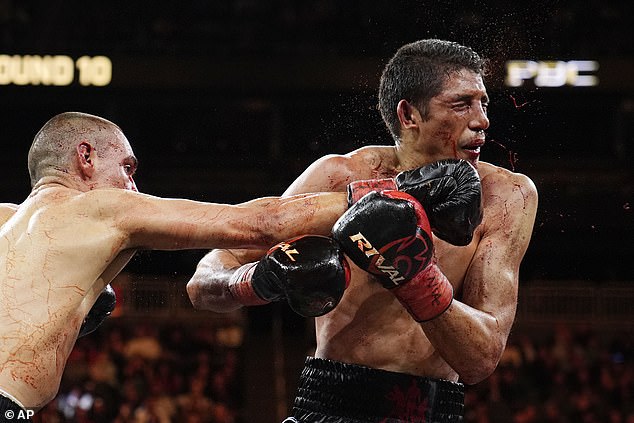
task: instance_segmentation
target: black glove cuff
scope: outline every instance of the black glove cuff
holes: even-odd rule
[[[277,276],[274,272],[267,270],[265,262],[260,262],[255,268],[252,277],[252,286],[255,293],[264,300],[271,302],[280,300],[284,298],[284,295],[280,288],[280,282]]]

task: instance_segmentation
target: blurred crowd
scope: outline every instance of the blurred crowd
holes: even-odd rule
[[[97,332],[79,339],[68,361],[58,397],[35,416],[34,423],[166,423],[170,422],[189,423],[237,423],[242,404],[240,365],[240,351],[235,340],[241,338],[241,333],[218,336],[219,332],[204,326],[193,326],[184,322],[173,325],[123,322],[111,318]],[[228,329],[240,332],[239,328]]]
[[[617,332],[603,333],[594,330],[573,328],[562,324],[539,332],[516,331],[512,336],[498,368],[489,378],[479,384],[467,388],[465,403],[467,412],[466,423],[634,423],[634,344],[631,329]]]
[[[79,340],[68,363],[59,396],[36,416],[34,423],[244,423],[244,390],[249,377],[242,373],[241,328],[233,328],[223,333],[204,326],[133,323],[111,319],[97,332]],[[604,332],[562,325],[550,329],[514,330],[498,369],[488,379],[476,385],[467,386],[465,400],[465,423],[634,423],[634,343],[631,330]]]

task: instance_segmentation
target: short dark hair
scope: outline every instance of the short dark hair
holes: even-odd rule
[[[400,100],[404,99],[416,106],[425,119],[427,114],[426,110],[430,99],[441,92],[446,79],[451,73],[466,69],[482,75],[486,72],[486,63],[475,51],[470,48],[454,42],[436,39],[425,39],[406,44],[400,47],[384,68],[380,81],[378,96],[380,113],[386,125],[396,142],[399,142],[400,132],[400,125],[396,110]]]

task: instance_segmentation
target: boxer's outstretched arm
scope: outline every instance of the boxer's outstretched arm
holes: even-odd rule
[[[165,199],[123,190],[108,190],[111,197],[104,201],[104,193],[91,195],[101,195],[96,201],[103,201],[99,212],[109,214],[115,221],[115,226],[123,232],[124,242],[123,248],[166,250],[228,248],[266,248],[298,234],[328,234],[334,222],[347,208],[346,194],[340,193],[325,193],[309,194],[286,197],[266,197],[235,205],[208,203],[182,199]]]

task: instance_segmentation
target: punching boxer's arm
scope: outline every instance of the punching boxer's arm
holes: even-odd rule
[[[532,182],[525,176],[516,174],[502,175],[498,172],[482,179],[483,192],[490,192],[484,199],[487,214],[481,228],[482,236],[464,281],[460,301],[454,301],[447,311],[434,320],[422,323],[425,333],[439,353],[458,374],[465,383],[471,384],[481,381],[493,372],[503,352],[515,315],[517,300],[519,266],[530,241],[537,205],[537,192]],[[495,190],[489,188],[495,184]]]
[[[111,197],[100,206],[102,213],[110,213],[116,221],[115,225],[122,231],[127,242],[123,245],[123,249],[129,248],[165,250],[207,248],[248,248],[267,247],[301,233],[328,234],[332,224],[348,208],[345,193],[330,193],[308,194],[283,198],[275,197],[262,198],[236,205],[213,204],[181,199],[164,199],[125,190],[110,190]],[[104,195],[90,192],[84,195]]]

